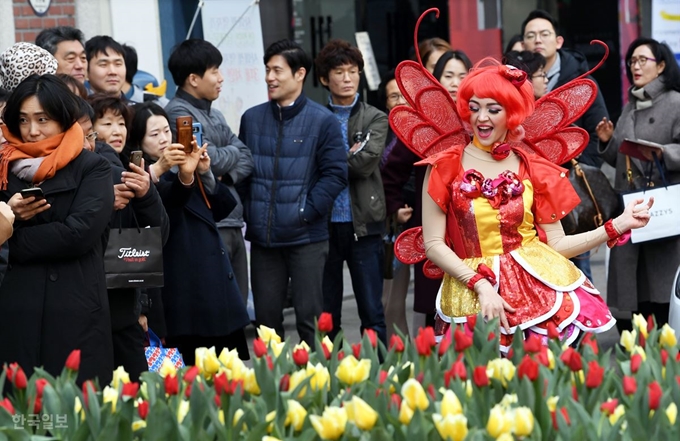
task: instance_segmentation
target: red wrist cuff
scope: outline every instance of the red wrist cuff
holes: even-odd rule
[[[617,231],[613,223],[613,220],[610,219],[604,224],[605,230],[609,238],[606,245],[610,248],[617,246],[623,245],[629,241],[631,235],[630,231],[625,232],[621,234]]]
[[[477,274],[475,275],[468,281],[467,286],[469,289],[474,291],[474,287],[477,282],[483,279],[488,280],[492,285],[496,285],[496,277],[493,270],[483,263],[478,265]]]
[[[468,289],[475,291],[474,290],[474,285],[480,280],[484,279],[484,276],[478,273],[477,273],[468,281],[467,285]]]

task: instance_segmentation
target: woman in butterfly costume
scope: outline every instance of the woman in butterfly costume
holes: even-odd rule
[[[428,257],[424,271],[431,276],[445,275],[436,301],[438,319],[444,323],[464,323],[470,315],[481,313],[487,319],[499,317],[501,325],[501,350],[506,353],[517,330],[546,336],[553,327],[568,344],[575,341],[581,331],[604,332],[616,323],[596,288],[568,259],[606,242],[610,247],[627,240],[630,230],[647,224],[652,201],[639,200],[628,205],[620,216],[589,232],[566,237],[559,221],[580,202],[561,164],[578,155],[587,144],[588,134],[580,128],[568,126],[592,104],[596,91],[595,84],[583,76],[534,102],[533,88],[525,73],[487,58],[476,65],[460,85],[456,105],[433,78],[416,62],[403,62],[396,70],[397,83],[411,107],[395,108],[390,115],[391,125],[402,141],[424,159],[419,164],[428,166],[423,193],[423,228],[405,231],[394,246],[397,256],[408,264]],[[468,121],[474,135],[471,141],[462,121]]]

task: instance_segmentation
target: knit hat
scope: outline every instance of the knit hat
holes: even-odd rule
[[[0,86],[11,92],[24,80],[31,75],[35,74],[40,75],[56,73],[58,64],[57,59],[47,51],[33,44],[25,42],[20,42],[15,44],[0,54]]]

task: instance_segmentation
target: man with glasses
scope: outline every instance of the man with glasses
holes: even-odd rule
[[[564,39],[559,32],[559,24],[550,14],[542,10],[533,10],[522,23],[522,32],[524,45],[527,50],[541,54],[546,58],[545,70],[548,82],[547,87],[548,92],[561,86],[576,78],[589,70],[588,64],[584,55],[578,52],[563,49]],[[586,130],[590,135],[590,139],[586,148],[578,158],[579,162],[598,167],[602,165],[603,161],[598,152],[598,138],[596,132],[596,126],[604,118],[610,118],[601,92],[598,86],[598,92],[595,100],[591,106],[574,124]],[[589,252],[571,260],[591,280]],[[588,77],[594,81],[592,77]]]

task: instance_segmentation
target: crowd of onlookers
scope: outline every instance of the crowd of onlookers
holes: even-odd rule
[[[0,227],[2,278],[0,286],[0,363],[17,361],[30,373],[34,365],[58,373],[72,348],[82,349],[81,379],[97,376],[107,382],[114,367],[121,365],[135,378],[147,368],[144,352],[149,327],[170,347],[178,347],[187,364],[193,364],[196,347],[235,348],[243,359],[249,357],[244,328],[251,322],[245,305],[252,291],[256,321],[283,334],[283,309],[291,303],[300,339],[314,346],[314,321],[323,310],[333,314],[334,336],[341,328],[344,264],[348,267],[363,329],[373,329],[384,343],[397,328],[408,334],[405,301],[411,278],[410,267],[397,262],[385,247],[404,229],[421,225],[421,193],[425,169],[413,165],[420,159],[391,132],[386,114],[399,105],[408,105],[391,72],[385,74],[379,91],[381,110],[364,102],[358,92],[364,61],[358,48],[342,40],[331,40],[313,61],[298,44],[285,39],[267,47],[264,60],[269,101],[244,112],[237,133],[211,104],[220,96],[222,53],[207,40],[189,39],[175,46],[167,65],[178,88],[171,100],[133,85],[138,62],[135,50],[104,35],[85,40],[81,31],[68,27],[44,29],[33,44],[18,42],[0,55],[3,148],[0,152]],[[680,72],[667,45],[643,37],[633,42],[625,55],[631,87],[629,100],[615,129],[601,94],[577,124],[590,132],[590,142],[578,161],[599,167],[605,161],[616,167],[616,189],[641,188],[647,168],[637,160],[627,164],[617,149],[624,137],[638,137],[663,144],[668,181],[680,182]],[[657,323],[667,318],[671,279],[680,261],[680,240],[674,238],[612,249],[607,291],[609,304],[623,310],[656,314]],[[509,45],[503,61],[528,72],[537,99],[589,70],[583,55],[566,49],[557,22],[544,11],[533,11],[523,23],[521,33]],[[164,287],[107,289],[103,256],[110,228],[160,227],[163,244]],[[434,37],[418,45],[423,64],[455,101],[458,87],[473,65],[467,54]],[[438,281],[424,277],[421,263],[414,268],[414,327],[433,325]],[[202,142],[187,147],[177,142],[176,118],[186,116],[202,126]],[[317,103],[304,96],[303,85],[313,71],[330,95],[327,102]],[[587,255],[573,260],[588,277],[590,272]],[[22,196],[21,190],[39,186],[44,197]],[[143,160],[137,166],[130,157],[141,150]]]

